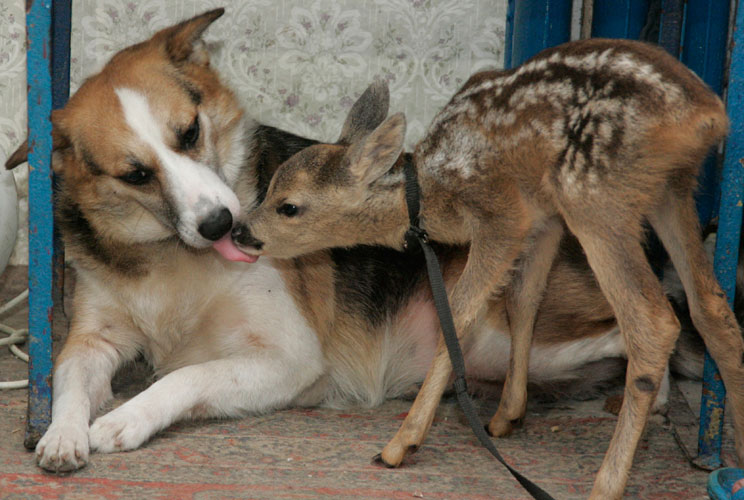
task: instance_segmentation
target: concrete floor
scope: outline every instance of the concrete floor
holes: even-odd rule
[[[395,432],[411,402],[395,399],[374,410],[295,409],[237,420],[214,420],[179,423],[165,430],[138,451],[106,455],[92,454],[89,466],[72,474],[49,474],[36,467],[33,454],[23,448],[27,392],[23,390],[0,391],[0,499],[221,499],[244,498],[267,499],[318,499],[333,498],[516,499],[529,498],[505,470],[478,443],[465,424],[453,398],[443,401],[426,444],[399,469],[389,470],[373,465],[370,460]],[[559,499],[586,498],[614,428],[616,417],[603,410],[604,398],[590,401],[564,401],[549,404],[531,400],[524,425],[511,436],[497,441],[500,452],[512,465]],[[625,497],[636,499],[704,499],[707,474],[689,465],[675,439],[669,419],[656,415],[649,423],[637,453]],[[139,367],[118,377],[112,407],[122,403],[147,383],[147,368]],[[15,268],[0,276],[0,305],[25,286],[24,269]],[[26,365],[9,354],[8,348],[0,348],[0,380],[26,378]],[[695,402],[700,384],[688,383],[674,393],[671,414],[692,418],[683,391]],[[26,324],[25,304],[0,320],[17,328]],[[495,410],[497,401],[478,400],[484,423]],[[683,440],[692,438],[689,426],[678,427]],[[726,436],[725,457],[731,457],[731,435]]]

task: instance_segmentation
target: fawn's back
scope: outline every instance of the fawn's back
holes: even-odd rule
[[[549,186],[570,197],[622,187],[625,194],[640,196],[653,191],[652,186],[666,183],[671,174],[686,179],[685,188],[692,188],[699,164],[705,154],[727,131],[727,119],[721,101],[699,78],[660,48],[633,41],[593,39],[570,43],[544,51],[515,70],[482,72],[474,75],[435,118],[426,137],[416,148],[416,162],[423,183],[428,183],[428,192],[447,191],[471,192],[474,185],[499,190],[507,179],[515,180],[522,191],[545,195],[544,187]]]

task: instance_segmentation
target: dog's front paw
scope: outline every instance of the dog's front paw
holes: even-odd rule
[[[90,429],[89,436],[91,449],[104,453],[131,450],[138,448],[153,434],[157,431],[149,417],[133,409],[128,408],[124,405],[95,420]]]
[[[58,424],[54,421],[36,446],[36,459],[39,466],[50,471],[59,472],[76,470],[86,465],[88,461],[89,451],[88,429],[87,425]]]

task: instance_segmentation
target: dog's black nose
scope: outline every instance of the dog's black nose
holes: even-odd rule
[[[199,234],[208,240],[215,241],[219,239],[227,233],[231,229],[233,220],[230,210],[224,207],[211,212],[199,225],[198,230]]]
[[[251,233],[248,227],[241,224],[237,224],[233,229],[231,234],[232,238],[235,243],[244,247],[250,246],[255,248],[257,250],[262,250],[263,242],[255,238]]]

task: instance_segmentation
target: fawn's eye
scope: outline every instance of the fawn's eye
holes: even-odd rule
[[[146,184],[151,180],[153,174],[151,170],[142,168],[137,168],[125,174],[118,177],[119,179],[128,184],[138,186]]]
[[[299,211],[298,207],[296,205],[288,203],[283,203],[285,204],[280,205],[276,210],[278,214],[283,215],[287,217],[293,217],[297,215]]]
[[[198,140],[200,132],[200,127],[198,118],[198,114],[194,119],[190,126],[184,131],[179,132],[178,136],[179,146],[180,150],[184,151],[194,148]]]

